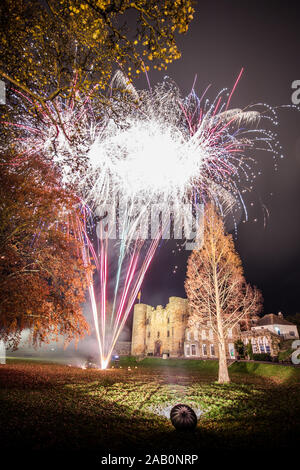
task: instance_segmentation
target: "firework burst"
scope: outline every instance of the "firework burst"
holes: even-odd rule
[[[43,152],[50,164],[57,167],[60,172],[62,185],[68,185],[76,191],[83,207],[96,211],[107,204],[118,208],[121,200],[123,205],[123,221],[119,228],[120,235],[117,273],[115,277],[113,308],[108,328],[106,311],[109,229],[101,233],[97,254],[90,240],[86,223],[80,224],[84,259],[88,262],[93,258],[100,275],[100,309],[91,278],[89,291],[100,355],[101,367],[106,368],[116,342],[127,319],[165,228],[163,222],[155,232],[145,250],[145,237],[140,236],[149,222],[149,211],[154,204],[168,206],[180,225],[190,217],[186,203],[193,205],[213,200],[223,213],[230,211],[236,204],[244,206],[240,188],[240,182],[250,181],[254,177],[251,150],[262,149],[278,155],[280,148],[275,133],[266,130],[261,124],[264,119],[276,125],[277,119],[275,110],[263,105],[245,109],[230,109],[230,101],[241,74],[231,90],[223,89],[212,102],[206,96],[206,92],[199,98],[193,90],[183,99],[176,85],[168,80],[148,91],[137,91],[120,71],[113,79],[109,96],[100,104],[95,102],[95,90],[82,100],[77,93],[75,83],[73,96],[68,100],[56,99],[43,107],[20,94],[21,99],[35,112],[15,125],[20,132],[16,162],[35,152]]]

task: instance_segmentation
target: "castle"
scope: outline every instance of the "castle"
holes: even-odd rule
[[[165,309],[160,305],[155,308],[145,304],[135,304],[134,309],[131,350],[131,354],[135,356],[180,357],[190,358],[213,359],[218,358],[218,344],[214,333],[209,324],[205,327],[193,328],[188,328],[189,307],[187,299],[178,297],[170,297]],[[281,314],[277,315],[272,314],[263,316],[250,330],[241,331],[239,325],[229,332],[226,346],[228,359],[236,359],[235,341],[240,340],[246,345],[251,341],[253,353],[269,353],[272,357],[278,354],[280,340],[282,339],[284,330],[284,339],[297,338],[298,334],[296,326],[286,321]]]
[[[165,353],[170,357],[176,357],[183,356],[184,352],[184,340],[188,310],[187,300],[177,297],[170,297],[169,302],[165,309],[160,305],[155,308],[144,304],[135,304],[134,309],[131,351],[132,355],[147,355],[160,356]]]
[[[206,328],[196,329],[188,328],[187,324],[189,315],[189,307],[187,299],[176,297],[170,297],[169,302],[164,309],[160,304],[156,308],[143,304],[135,304],[134,311],[131,350],[131,354],[137,356],[150,356],[179,357],[218,358],[218,349],[216,339],[212,329],[207,326]],[[234,341],[238,338],[239,328],[235,332],[230,332],[227,345],[228,357],[235,358]]]

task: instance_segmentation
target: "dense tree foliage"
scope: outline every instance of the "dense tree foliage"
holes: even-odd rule
[[[92,267],[84,265],[81,255],[82,245],[76,234],[76,224],[80,223],[77,200],[57,185],[57,177],[48,165],[37,159],[24,162],[18,165],[9,165],[10,158],[5,166],[3,155],[0,167],[0,311],[1,336],[15,347],[19,344],[21,330],[30,329],[32,342],[36,345],[62,334],[67,342],[82,337],[89,329],[82,312],[82,304],[85,299],[85,291]]]
[[[1,75],[25,90],[34,92],[45,100],[52,99],[57,95],[68,96],[74,84],[74,76],[78,88],[85,91],[90,90],[92,84],[97,84],[98,90],[105,89],[114,69],[120,68],[130,76],[149,68],[151,62],[155,68],[162,69],[181,56],[176,43],[175,33],[186,33],[194,12],[191,0],[138,0],[134,2],[127,0],[18,0],[2,0],[0,7],[0,43],[1,47],[0,64]]]

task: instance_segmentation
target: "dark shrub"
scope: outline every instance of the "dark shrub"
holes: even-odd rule
[[[248,359],[253,359],[253,353],[252,346],[251,342],[249,342],[246,347],[246,352],[245,350],[246,355],[250,358]]]
[[[237,354],[239,358],[244,359],[245,357],[245,346],[243,342],[239,339],[234,343]]]
[[[266,353],[262,353],[258,354],[253,354],[253,360],[258,361],[271,361],[271,357],[270,354]]]
[[[293,350],[292,349],[288,349],[286,350],[280,351],[278,355],[278,358],[280,362],[291,362],[291,356],[293,352]]]

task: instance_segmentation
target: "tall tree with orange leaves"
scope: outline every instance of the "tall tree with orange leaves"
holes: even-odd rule
[[[225,233],[224,224],[213,205],[207,205],[204,217],[204,236],[203,245],[200,250],[194,250],[188,260],[187,275],[185,283],[185,287],[191,310],[189,321],[190,325],[210,327],[213,331],[218,341],[219,359],[219,370],[218,379],[219,383],[226,383],[230,381],[226,356],[226,341],[229,331],[239,324],[250,324],[260,311],[262,307],[262,297],[260,292],[256,287],[252,287],[245,281],[240,257],[235,250],[232,236]]]
[[[10,346],[16,348],[19,343],[22,330],[30,329],[32,344],[37,345],[63,335],[66,342],[83,337],[88,331],[88,325],[83,315],[82,305],[85,300],[85,292],[89,278],[92,274],[91,266],[84,262],[81,255],[82,245],[77,233],[80,215],[77,208],[77,200],[58,185],[58,177],[52,169],[40,159],[28,159],[17,164],[10,165],[10,159],[2,154],[0,170],[0,337],[8,342]]]

